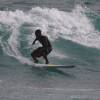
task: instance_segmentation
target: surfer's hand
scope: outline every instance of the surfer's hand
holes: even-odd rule
[[[33,41],[32,45],[36,44],[35,43],[35,41]]]
[[[37,39],[35,39],[32,44],[33,45],[34,45]]]

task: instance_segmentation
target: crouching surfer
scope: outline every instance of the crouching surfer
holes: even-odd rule
[[[40,47],[34,50],[31,54],[32,57],[35,63],[38,63],[38,59],[36,58],[43,57],[45,59],[45,63],[48,64],[49,62],[47,57],[50,52],[52,51],[52,47],[50,42],[47,36],[42,35],[41,33],[42,33],[40,29],[36,30],[35,33],[36,38],[33,42],[32,45],[34,45],[36,41],[39,41],[41,45],[42,43],[42,47]]]

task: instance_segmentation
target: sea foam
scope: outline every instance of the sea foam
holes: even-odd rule
[[[13,57],[20,61],[21,63],[32,64],[32,62],[29,57],[24,56],[22,52],[21,51],[23,48],[21,44],[21,41],[27,41],[26,49],[28,46],[29,48],[27,49],[32,49],[32,43],[35,38],[35,37],[34,33],[36,29],[41,29],[43,34],[48,36],[48,37],[52,43],[52,45],[54,41],[60,37],[80,44],[83,45],[100,49],[100,39],[99,32],[96,30],[95,29],[93,24],[92,23],[91,19],[87,17],[85,13],[86,11],[87,10],[79,5],[78,5],[70,12],[61,11],[55,8],[44,8],[36,7],[26,12],[20,10],[10,11],[0,11],[0,30],[2,30],[0,36],[0,43],[4,52],[8,55]],[[26,34],[25,40],[20,37],[22,36],[24,37],[23,33],[20,31],[21,27],[27,28],[32,31],[31,32]],[[58,53],[56,53],[53,56],[57,57]],[[4,38],[7,36],[8,36],[6,39]],[[61,54],[59,54],[60,56],[61,58]],[[25,27],[23,26],[26,25]],[[63,59],[63,54],[62,57]]]

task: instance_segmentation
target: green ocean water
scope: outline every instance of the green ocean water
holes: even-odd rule
[[[7,0],[1,1],[0,8],[1,8],[0,13],[0,100],[52,100],[93,100],[99,100],[100,98],[99,94],[100,94],[100,54],[100,24],[99,1],[82,1],[78,0],[64,1],[44,1],[46,0],[40,1],[31,1],[33,0],[25,1],[12,1]],[[50,40],[53,47],[53,51],[47,56],[51,64],[75,65],[76,67],[72,69],[71,68],[67,69],[60,68],[54,69],[50,69],[34,68],[34,64],[30,55],[33,50],[41,46],[37,41],[33,47],[32,43],[35,38],[34,33],[36,29],[42,29],[42,34],[48,36],[49,40]],[[39,63],[44,63],[43,58],[39,58]]]

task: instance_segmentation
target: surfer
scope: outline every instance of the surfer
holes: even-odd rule
[[[42,47],[40,47],[34,50],[31,54],[32,57],[35,63],[39,63],[38,62],[37,58],[42,57],[45,59],[47,65],[49,62],[47,56],[52,50],[52,47],[50,42],[47,37],[41,34],[41,30],[39,29],[38,28],[35,32],[36,39],[33,41],[32,45],[34,45],[36,41],[39,41],[42,45]]]

